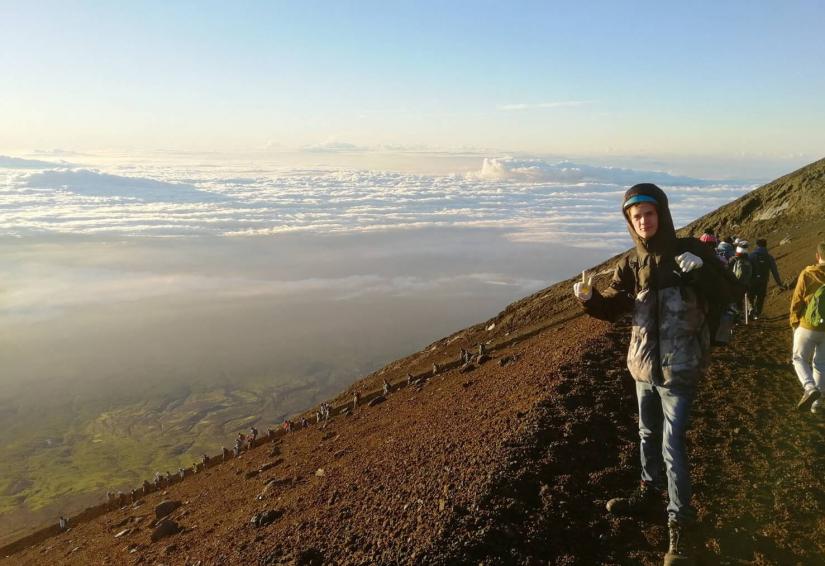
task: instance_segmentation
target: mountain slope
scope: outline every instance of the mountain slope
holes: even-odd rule
[[[325,430],[312,425],[146,497],[19,552],[1,563],[119,564],[123,563],[228,564],[528,564],[659,563],[666,544],[665,511],[639,520],[610,518],[603,511],[605,499],[632,486],[638,479],[636,409],[632,383],[623,365],[628,329],[585,318],[571,297],[569,280],[514,303],[491,320],[452,335],[365,378],[340,396],[340,403],[348,402],[353,391],[376,390],[384,378],[398,386],[383,403],[332,419]],[[823,481],[825,420],[792,412],[800,388],[788,363],[791,342],[785,316],[790,293],[772,289],[766,307],[767,319],[739,330],[732,346],[718,351],[696,402],[690,440],[703,562],[710,564],[755,563],[823,563],[825,492]],[[810,204],[825,198],[825,159],[762,187],[690,225],[687,231],[709,226],[753,239],[768,237],[784,278],[790,281],[812,258],[815,244],[825,232],[825,220],[816,217]],[[183,502],[172,515],[185,531],[155,543],[150,540],[155,505],[165,498]],[[486,343],[493,358],[465,373],[450,368],[461,348],[474,349]],[[256,528],[249,519],[264,510],[277,510],[271,523]],[[405,387],[408,372],[427,378],[417,385]],[[593,269],[607,273],[615,258]],[[255,475],[266,463],[275,465]]]

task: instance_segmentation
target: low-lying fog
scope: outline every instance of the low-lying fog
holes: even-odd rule
[[[495,230],[462,228],[331,235],[285,235],[263,238],[131,239],[108,241],[93,237],[54,237],[0,241],[0,268],[4,274],[0,329],[1,395],[24,395],[81,381],[98,383],[99,391],[151,387],[154,382],[171,380],[226,381],[241,384],[245,380],[330,371],[348,380],[416,350],[449,333],[492,316],[510,303],[605,256],[601,249],[576,249],[560,244],[510,242]]]

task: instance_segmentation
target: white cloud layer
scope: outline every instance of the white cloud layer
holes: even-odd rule
[[[8,169],[0,175],[0,235],[24,236],[37,233],[163,236],[263,236],[286,233],[350,233],[452,227],[487,227],[505,230],[513,241],[560,242],[581,247],[598,246],[610,251],[625,247],[629,241],[618,209],[621,196],[628,185],[638,182],[656,182],[670,194],[676,223],[681,225],[743,194],[754,186],[738,182],[717,183],[657,172],[508,158],[487,158],[473,174],[432,176],[367,170],[279,168],[245,164],[214,165],[202,163],[174,166],[131,164],[105,171],[78,168]]]

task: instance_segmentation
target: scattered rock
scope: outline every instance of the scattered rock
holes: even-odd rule
[[[299,552],[294,561],[295,566],[322,566],[324,562],[324,556],[322,552],[314,548],[310,548]]]
[[[163,538],[177,533],[181,530],[178,524],[174,521],[170,519],[162,519],[157,525],[151,534],[150,539],[155,542]]]
[[[260,474],[260,470],[250,470],[245,473],[244,476],[245,479],[250,479],[255,477],[259,475]]]
[[[133,518],[132,516],[127,516],[127,517],[117,523],[114,524],[110,527],[114,529],[122,527],[132,522]]]
[[[119,538],[127,535],[131,533],[133,530],[132,528],[127,528],[120,531],[116,534],[115,533],[114,538]]]
[[[171,554],[177,551],[178,549],[177,545],[175,544],[170,544],[164,548],[164,554],[167,555]]]
[[[488,331],[492,331],[495,327],[496,326],[495,323],[491,323],[486,329]]]
[[[265,464],[260,467],[258,471],[263,472],[273,468],[283,462],[282,458],[277,460]]]
[[[382,403],[387,400],[386,399],[383,395],[379,395],[374,398],[368,403],[368,406],[373,407]]]
[[[476,369],[476,365],[471,362],[468,362],[461,366],[459,370],[459,373],[468,373]]]
[[[155,508],[155,513],[156,519],[162,518],[168,515],[176,509],[182,505],[181,501],[175,500],[164,500],[159,503]]]
[[[257,528],[264,526],[273,522],[279,518],[283,515],[283,511],[279,510],[268,510],[257,514],[253,516],[250,522]]]
[[[315,473],[315,476],[318,477],[324,477],[325,475],[325,470],[322,468],[318,468]]]

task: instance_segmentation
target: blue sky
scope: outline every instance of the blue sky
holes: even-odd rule
[[[586,2],[211,2],[1,2],[3,28],[0,43],[0,151],[33,148],[161,148],[219,150],[343,143],[365,146],[476,147],[539,153],[591,155],[619,154],[800,155],[820,156],[825,144],[825,40],[820,30],[825,11],[823,2]]]

